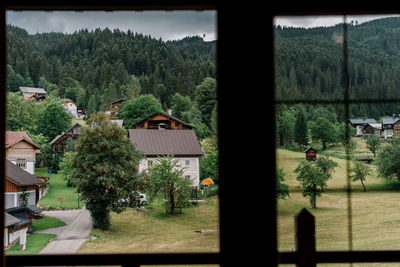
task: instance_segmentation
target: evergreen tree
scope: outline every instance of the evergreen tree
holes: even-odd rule
[[[296,120],[294,132],[295,138],[295,142],[299,144],[304,146],[308,144],[308,128],[307,123],[303,110],[300,109],[297,115]]]

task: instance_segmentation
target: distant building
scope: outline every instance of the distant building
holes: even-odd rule
[[[382,128],[385,140],[386,139],[391,138],[395,136],[399,136],[400,134],[400,117],[395,115],[391,117],[386,117],[382,118]]]
[[[118,119],[119,107],[125,100],[126,99],[119,99],[105,105],[105,112],[110,118],[111,119]]]
[[[369,124],[377,124],[376,120],[371,118],[364,118],[362,119],[349,119],[348,122],[352,127],[356,128],[357,132],[356,133],[357,136],[362,136],[363,134],[363,129]]]
[[[6,159],[18,166],[31,174],[35,174],[35,168],[36,154],[40,153],[40,146],[34,143],[33,142],[26,132],[12,131],[6,131],[5,138],[5,147]]]
[[[72,100],[67,98],[62,101],[63,106],[65,110],[76,118],[78,117],[78,105]]]
[[[39,102],[43,101],[46,97],[46,91],[42,88],[23,87],[19,87],[18,93],[19,92],[21,92],[22,93],[24,98],[27,99],[34,99]]]
[[[72,147],[79,136],[81,132],[80,133],[80,129],[81,125],[78,123],[76,123],[69,129],[65,132],[64,132],[60,135],[56,136],[50,143],[54,152],[55,151],[60,147],[63,154],[68,144],[66,141],[71,140]]]
[[[163,112],[157,112],[140,121],[135,124],[134,127],[136,129],[157,129],[162,128],[168,130],[188,130],[193,129],[193,126],[175,117],[170,114],[167,114]]]

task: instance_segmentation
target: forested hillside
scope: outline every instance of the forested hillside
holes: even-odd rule
[[[343,24],[330,27],[322,27],[307,29],[275,26],[275,54],[276,98],[289,100],[296,99],[338,100],[343,99],[343,41],[342,32]],[[400,17],[393,17],[376,20],[361,24],[356,21],[350,21],[348,25],[348,62],[350,99],[360,100],[365,99],[400,99]],[[380,104],[364,104],[350,105],[350,117],[371,117],[377,119],[385,115],[400,114],[400,108],[398,104],[378,103]],[[339,122],[344,120],[344,109],[342,105],[332,105],[331,109],[336,115]]]
[[[206,77],[216,78],[216,42],[205,42],[199,37],[188,37],[178,41],[164,42],[151,37],[129,31],[125,33],[118,30],[98,29],[94,31],[82,30],[73,34],[51,33],[45,33],[30,35],[23,29],[8,24],[7,29],[7,81],[10,91],[17,91],[19,86],[43,87],[51,95],[72,99],[83,109],[87,108],[90,96],[94,96],[98,107],[122,97],[127,98],[136,97],[140,94],[153,94],[161,103],[164,108],[170,107],[172,98],[177,93],[194,99],[195,89]]]

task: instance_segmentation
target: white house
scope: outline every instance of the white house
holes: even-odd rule
[[[177,159],[179,164],[184,168],[184,177],[191,181],[193,187],[197,187],[200,181],[199,162],[199,158],[204,155],[194,130],[166,130],[161,128],[159,129],[129,129],[129,136],[133,144],[136,144],[136,148],[144,153],[145,159],[141,160],[139,167],[139,171],[142,171],[148,168],[148,166],[154,163],[158,156],[165,156],[172,154]]]

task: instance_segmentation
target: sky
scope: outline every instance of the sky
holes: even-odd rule
[[[275,25],[298,27],[310,28],[322,26],[333,26],[339,23],[343,23],[343,16],[296,16],[286,17],[282,16],[280,17],[274,17],[274,23]],[[372,20],[385,17],[394,16],[400,16],[400,14],[390,14],[386,15],[368,15],[348,16],[346,19],[348,23],[354,20],[354,24],[358,21],[358,24]]]
[[[103,29],[107,27],[111,30],[118,28],[125,33],[129,28],[133,33],[141,33],[157,39],[161,38],[164,41],[181,39],[187,36],[193,36],[197,35],[201,37],[206,41],[212,41],[217,39],[217,11],[115,11],[111,12],[97,11],[86,11],[82,12],[64,11],[7,11],[6,16],[7,24],[9,24],[23,28],[30,34],[49,32],[53,32],[71,33],[86,28],[90,31],[99,28]]]

